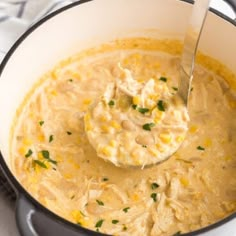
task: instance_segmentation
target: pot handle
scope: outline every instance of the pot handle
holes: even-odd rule
[[[16,220],[20,235],[25,236],[53,236],[51,235],[63,236],[67,235],[72,236],[98,236],[97,232],[92,231],[79,226],[77,228],[74,224],[74,228],[68,224],[63,223],[63,221],[56,220],[50,213],[47,214],[40,210],[40,207],[37,207],[32,204],[31,201],[21,194],[19,194],[16,204]]]
[[[33,223],[32,218],[36,211],[35,210],[34,206],[27,201],[24,196],[19,196],[16,203],[16,222],[21,235],[28,236],[39,236],[37,232],[35,231]]]

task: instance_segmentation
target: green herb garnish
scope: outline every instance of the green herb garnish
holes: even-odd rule
[[[26,158],[30,157],[33,153],[33,152],[30,148],[27,153],[25,155]]]
[[[42,162],[38,160],[34,160],[33,162],[43,168],[47,169],[47,166]]]
[[[102,179],[104,182],[109,180],[109,179],[105,177]]]
[[[164,102],[161,100],[160,99],[157,103],[157,108],[161,111],[165,111],[165,109]]]
[[[112,220],[112,224],[116,224],[119,223],[119,220]]]
[[[104,206],[104,203],[102,201],[98,200],[95,201],[99,204],[98,205]]]
[[[193,87],[191,87],[190,91],[192,92],[193,91]]]
[[[126,213],[129,211],[130,207],[127,207],[122,210]]]
[[[138,108],[138,111],[143,114],[147,113],[148,111],[149,113],[149,109],[147,108]]]
[[[80,210],[80,214],[85,217],[86,215],[81,211]]]
[[[158,188],[159,186],[159,184],[158,184],[154,182],[154,183],[151,184],[151,189],[153,190]]]
[[[147,123],[142,126],[144,130],[151,131],[151,128],[155,126],[155,124],[153,123]]]
[[[198,146],[197,149],[202,151],[206,149],[205,148],[201,146]]]
[[[52,142],[54,138],[53,135],[50,135],[49,139],[49,143]]]
[[[72,82],[73,82],[73,79],[70,79],[67,81]]]
[[[72,132],[68,131],[67,132],[68,135],[72,135]]]
[[[53,160],[50,158],[50,154],[49,151],[45,150],[42,150],[41,152],[44,158],[48,160],[46,161],[48,161],[54,164],[57,164],[57,161]]]
[[[173,90],[178,91],[178,88],[176,87],[172,87]]]
[[[147,145],[142,145],[143,148],[147,148]]]
[[[123,225],[123,230],[126,231],[127,230],[127,226],[125,225]]]
[[[103,219],[102,219],[98,221],[95,226],[96,228],[100,228],[102,225],[104,221]]]
[[[116,103],[112,100],[110,100],[108,104],[110,106],[114,106],[115,104]]]
[[[45,150],[42,150],[41,152],[44,158],[46,159],[50,159],[50,155],[49,151]]]
[[[150,196],[153,200],[155,203],[157,200],[157,193],[152,193]]]
[[[39,125],[42,126],[44,123],[44,121],[39,121]]]
[[[164,82],[167,82],[167,78],[165,77],[161,77],[158,79]]]
[[[181,231],[179,231],[174,234],[173,235],[173,236],[177,236],[181,235]]]
[[[135,111],[137,109],[137,105],[135,104],[133,104],[132,107]]]

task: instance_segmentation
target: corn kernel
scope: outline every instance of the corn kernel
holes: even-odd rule
[[[206,138],[204,142],[204,146],[207,147],[211,147],[212,145],[212,140],[210,138]]]
[[[156,144],[156,148],[157,148],[159,152],[164,152],[165,150],[165,148],[159,143]]]
[[[73,175],[70,173],[65,173],[64,172],[63,177],[68,180],[73,178]]]
[[[180,181],[183,186],[186,187],[190,184],[189,183],[188,179],[184,178],[180,178]]]
[[[25,146],[23,146],[18,149],[19,154],[24,155],[26,154],[27,150]]]
[[[162,142],[167,143],[165,144],[169,144],[171,142],[171,138],[172,139],[170,134],[165,133],[161,133],[159,136]]]
[[[154,149],[155,148],[151,148],[147,150],[149,151],[149,152],[156,157],[158,157],[159,153],[158,150]]]
[[[90,115],[88,112],[87,114],[85,114],[84,118],[85,122],[91,121],[90,120],[91,116]]]
[[[138,194],[134,193],[131,197],[133,201],[139,201],[139,199],[140,199]]]
[[[108,122],[109,120],[110,119],[106,116],[104,115],[100,115],[102,116],[99,116],[99,121],[104,122]]]
[[[106,133],[109,133],[110,129],[110,127],[106,125],[101,125],[101,130]]]
[[[198,129],[198,126],[194,125],[190,127],[189,132],[192,133],[196,133]]]
[[[138,105],[139,104],[141,100],[139,96],[134,96],[133,99],[133,104]]]
[[[84,105],[90,105],[92,101],[91,99],[84,99],[83,102]]]
[[[43,160],[44,158],[42,154],[42,152],[39,152],[37,155],[37,156],[39,160]]]
[[[45,141],[45,138],[43,134],[39,135],[38,136],[38,141],[43,142]]]
[[[57,94],[57,91],[53,90],[52,89],[50,93],[52,94],[50,95],[57,96],[58,92]]]
[[[84,216],[81,212],[82,211],[74,210],[71,212],[72,219],[77,223],[82,224],[80,225],[87,227],[85,226],[89,227],[87,226],[92,225],[91,219],[90,221],[86,215],[86,219]]]
[[[99,152],[100,152],[106,156],[111,156],[112,152],[111,148],[108,146],[106,147],[104,147],[99,150]]]
[[[176,138],[176,142],[181,143],[179,142],[183,142],[185,137],[182,135],[181,136],[177,136]]]
[[[111,126],[116,129],[120,129],[121,128],[120,124],[113,120],[112,122],[111,120]]]
[[[111,140],[109,144],[113,147],[115,147],[117,143],[115,140]]]

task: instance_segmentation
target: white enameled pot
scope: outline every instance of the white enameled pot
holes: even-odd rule
[[[0,160],[1,168],[17,193],[18,197],[16,215],[19,230],[23,236],[55,236],[102,235],[68,222],[46,209],[28,194],[14,176],[11,171],[9,156],[9,137],[11,126],[16,110],[31,87],[43,74],[49,70],[59,61],[83,49],[116,39],[134,36],[165,38],[183,38],[191,11],[192,4],[188,1],[172,0],[96,0],[92,1],[86,0],[75,3],[48,16],[32,27],[19,39],[9,52],[2,63],[0,69],[0,147],[1,153]],[[221,61],[236,74],[236,22],[213,10],[208,15],[200,43],[199,49],[205,53]],[[203,229],[184,235],[231,236],[236,236],[236,213],[223,220]],[[236,3],[231,0],[231,5],[236,10]]]

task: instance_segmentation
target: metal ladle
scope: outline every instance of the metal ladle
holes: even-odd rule
[[[187,29],[184,40],[183,51],[181,60],[181,64],[179,78],[178,91],[173,99],[180,102],[181,106],[180,107],[176,101],[176,111],[182,112],[180,108],[185,110],[184,112],[187,113],[188,102],[189,96],[191,89],[191,84],[193,77],[193,73],[197,49],[203,27],[207,14],[209,8],[210,0],[197,0],[193,6],[192,14]],[[154,159],[149,156],[145,159],[146,158],[142,158],[146,155],[140,150],[140,158],[139,162],[135,162],[136,160],[126,158],[126,155],[121,155],[120,159],[115,155],[119,155],[120,150],[124,150],[125,144],[119,145],[117,150],[108,152],[103,151],[102,146],[98,140],[102,140],[98,136],[103,136],[105,134],[102,133],[97,134],[95,130],[87,129],[87,134],[90,144],[94,147],[97,152],[98,156],[120,167],[141,167],[142,169],[165,161],[171,157],[179,148],[184,140],[176,143],[177,145],[171,146],[163,155],[163,151],[161,157]],[[90,108],[91,109],[85,118],[86,127],[92,126],[95,124],[90,124],[90,117],[94,117],[96,118],[93,114],[93,110],[98,108],[99,109],[105,105],[101,101]],[[186,129],[183,129],[185,133],[187,132],[188,118],[186,118]],[[142,126],[144,130],[151,131],[151,128]],[[150,125],[155,123],[147,123],[144,125]],[[135,140],[138,146],[141,144]],[[105,135],[105,141],[107,139],[106,134]],[[111,105],[115,104],[114,100]],[[110,109],[108,106],[108,112]]]
[[[181,64],[179,82],[178,94],[183,100],[187,107],[188,104],[188,100],[191,89],[191,85],[193,77],[193,72],[195,63],[195,59],[198,46],[201,34],[205,21],[208,11],[211,0],[196,0],[193,6],[191,18],[189,23],[187,29],[184,40],[183,51],[182,53]]]

